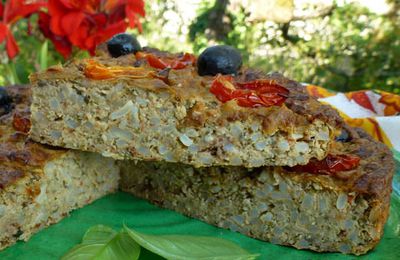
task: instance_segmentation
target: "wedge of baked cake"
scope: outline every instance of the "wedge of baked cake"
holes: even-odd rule
[[[336,251],[345,253],[362,254],[374,247],[380,240],[388,214],[394,165],[391,153],[384,145],[374,141],[361,130],[349,128],[333,109],[320,103],[308,95],[302,85],[277,74],[264,74],[241,66],[240,55],[226,45],[209,48],[198,57],[188,54],[172,54],[148,48],[134,53],[115,53],[115,48],[109,48],[111,56],[106,53],[94,58],[73,61],[63,66],[52,67],[43,72],[32,75],[33,92],[31,137],[36,141],[57,146],[101,153],[105,156],[120,159],[121,179],[120,186],[123,190],[162,206],[202,220],[211,224],[241,232],[249,236],[279,244],[318,251]]]
[[[27,134],[30,128],[29,111],[31,96],[30,88],[23,86],[0,88],[0,214],[0,250],[14,243],[18,240],[27,240],[32,234],[49,225],[57,222],[67,216],[70,211],[88,204],[94,200],[114,191],[118,188],[119,169],[113,160],[97,154],[51,147],[35,143],[28,139]]]
[[[375,141],[361,130],[346,128],[346,140],[336,143],[329,156],[321,161],[313,160],[305,166],[287,167],[262,167],[249,169],[244,167],[219,167],[197,168],[184,164],[159,162],[121,162],[121,189],[165,208],[171,209],[214,225],[240,232],[248,236],[278,244],[293,246],[300,249],[307,249],[323,252],[340,252],[348,254],[363,254],[377,245],[383,234],[383,228],[389,213],[391,186],[394,169],[393,157],[389,149],[384,145]]]
[[[252,237],[280,244],[323,252],[336,251],[363,255],[380,241],[389,210],[391,184],[394,168],[392,156],[387,147],[375,141],[361,130],[343,126],[341,136],[333,144],[329,155],[320,161],[313,159],[306,165],[290,167],[266,167],[250,168],[230,166],[222,167],[205,167],[197,168],[183,163],[119,161],[118,165],[121,169],[120,189],[146,199],[156,204],[221,227],[240,232]],[[13,117],[8,114],[2,117],[2,166],[1,170],[2,199],[0,209],[0,229],[3,235],[0,239],[2,248],[18,239],[27,239],[32,233],[46,225],[58,221],[71,209],[82,206],[99,196],[115,189],[118,178],[118,171],[112,161],[90,153],[57,149],[33,143],[26,140],[27,123],[24,105],[18,105]],[[18,88],[9,88],[10,91],[23,92]],[[21,96],[14,95],[22,102]]]
[[[311,158],[324,159],[342,121],[335,110],[320,103],[306,93],[302,85],[277,74],[268,75],[244,68],[227,75],[220,69],[216,75],[207,75],[205,71],[199,72],[201,55],[196,63],[197,57],[189,54],[172,54],[151,49],[143,49],[143,51],[115,58],[105,55],[88,59],[76,60],[62,66],[56,66],[30,76],[33,87],[32,120],[33,125],[30,135],[33,140],[51,145],[100,153],[105,156],[117,159],[152,160],[184,163],[198,167],[232,165],[251,167],[268,166],[291,166],[308,163]]]

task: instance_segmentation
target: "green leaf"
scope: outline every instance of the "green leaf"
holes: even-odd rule
[[[48,66],[48,42],[49,41],[45,40],[41,47],[40,54],[40,66],[41,70],[45,70]]]
[[[7,78],[10,85],[16,84],[20,84],[21,82],[18,76],[15,65],[14,63],[10,62],[11,63],[6,63],[5,65]]]
[[[184,235],[150,235],[137,232],[124,226],[124,230],[140,245],[146,249],[168,259],[180,260],[181,259],[188,260],[192,259],[203,260],[241,260],[254,259],[259,255],[252,254],[230,241],[213,237],[192,236]]]
[[[109,227],[101,225],[97,225],[89,229],[84,236],[81,244],[78,245],[73,248],[66,254],[62,258],[62,260],[80,260],[95,259],[106,260],[123,259],[135,260],[139,258],[140,250],[140,246],[125,232],[118,233]]]

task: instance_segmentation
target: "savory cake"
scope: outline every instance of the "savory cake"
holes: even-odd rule
[[[0,89],[1,103],[0,131],[1,137],[0,162],[0,250],[19,239],[26,240],[36,231],[65,217],[72,209],[80,207],[118,188],[119,166],[122,174],[119,184],[121,189],[159,205],[202,220],[211,224],[243,233],[249,236],[274,243],[319,251],[337,251],[345,253],[363,254],[375,246],[382,235],[384,225],[388,216],[392,179],[394,168],[392,156],[388,148],[372,139],[362,131],[343,126],[340,136],[336,138],[329,155],[322,161],[312,159],[307,165],[290,167],[267,167],[249,168],[232,166],[222,167],[195,167],[181,163],[120,161],[117,166],[112,159],[104,159],[100,155],[45,146],[31,141],[25,136],[30,127],[29,114],[29,87],[9,87],[7,91],[8,98],[4,98],[5,89]]]
[[[177,162],[197,166],[233,166],[257,167],[265,165],[291,166],[307,163],[311,158],[324,159],[342,121],[335,110],[322,104],[307,94],[303,86],[278,74],[265,74],[244,68],[230,74],[207,75],[203,70],[199,76],[197,57],[190,54],[171,54],[148,48],[134,54],[128,54],[115,58],[105,55],[88,59],[76,60],[62,66],[56,66],[30,76],[33,87],[32,120],[31,138],[38,142],[63,147],[95,152],[116,159],[124,159]]]
[[[14,86],[0,89],[0,250],[14,243],[18,240],[27,240],[32,234],[49,225],[57,222],[68,215],[70,211],[90,203],[94,200],[114,191],[118,188],[119,174],[119,169],[113,160],[93,153],[74,151],[51,147],[35,143],[28,139],[27,134],[30,128],[29,111],[31,96],[31,89],[25,86]]]
[[[132,39],[122,33],[108,42],[108,50],[97,57],[71,61],[63,66],[59,65],[31,76],[33,89],[31,138],[39,142],[56,146],[100,153],[104,156],[123,160],[118,162],[121,172],[120,189],[159,205],[202,220],[211,224],[243,233],[249,236],[274,243],[319,251],[336,251],[344,253],[363,254],[375,246],[380,239],[388,216],[394,164],[390,150],[372,139],[362,131],[346,127],[335,110],[318,102],[307,94],[303,86],[276,73],[266,74],[242,67],[241,56],[229,46],[217,46],[206,49],[199,57],[188,54],[172,54],[148,48],[141,49],[137,41],[129,43]]]
[[[158,162],[121,162],[121,189],[165,208],[171,209],[214,225],[236,231],[255,238],[282,245],[288,245],[298,248],[324,252],[328,251],[357,254],[364,254],[378,243],[383,233],[383,228],[388,216],[390,203],[391,185],[394,169],[392,154],[386,146],[374,140],[362,131],[345,128],[342,136],[326,159],[321,161],[313,160],[305,166],[287,167],[262,167],[249,169],[244,167],[223,167],[195,168],[186,164]]]

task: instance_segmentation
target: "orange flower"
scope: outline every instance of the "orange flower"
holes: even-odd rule
[[[137,17],[145,15],[143,0],[80,0],[48,0],[48,14],[42,14],[39,21],[41,29],[45,36],[51,39],[55,45],[57,50],[66,58],[70,55],[72,45],[84,50],[88,50],[93,55],[97,45],[105,41],[115,34],[123,32],[129,27],[137,27],[141,30],[140,24]]]
[[[19,50],[18,46],[11,32],[11,26],[19,20],[28,17],[39,10],[41,8],[46,6],[46,1],[37,1],[33,0],[29,1],[19,0],[9,0],[3,5],[0,1],[0,43],[5,42],[8,58],[12,59],[18,54]]]
[[[50,39],[53,43],[57,51],[65,58],[66,58],[71,54],[72,50],[72,45],[66,36],[59,36],[52,33],[49,27],[51,17],[46,13],[44,12],[40,12],[39,14],[39,18],[38,22],[39,28],[45,37]]]

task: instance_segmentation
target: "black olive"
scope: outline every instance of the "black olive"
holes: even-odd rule
[[[341,134],[337,137],[335,139],[336,141],[341,142],[349,142],[351,139],[350,135],[348,131],[344,129],[342,129]]]
[[[124,33],[120,33],[113,36],[107,43],[107,48],[112,57],[116,58],[120,56],[138,52],[142,49],[139,42],[137,40],[135,36],[128,34]]]
[[[224,74],[234,74],[236,75],[242,64],[242,58],[240,52],[234,48],[229,46],[223,45],[216,46],[210,47],[203,51],[198,58],[197,65],[199,75],[215,75],[219,73]]]
[[[12,99],[9,95],[4,87],[0,87],[0,116],[1,116],[8,113],[12,110],[12,105],[13,101]]]

